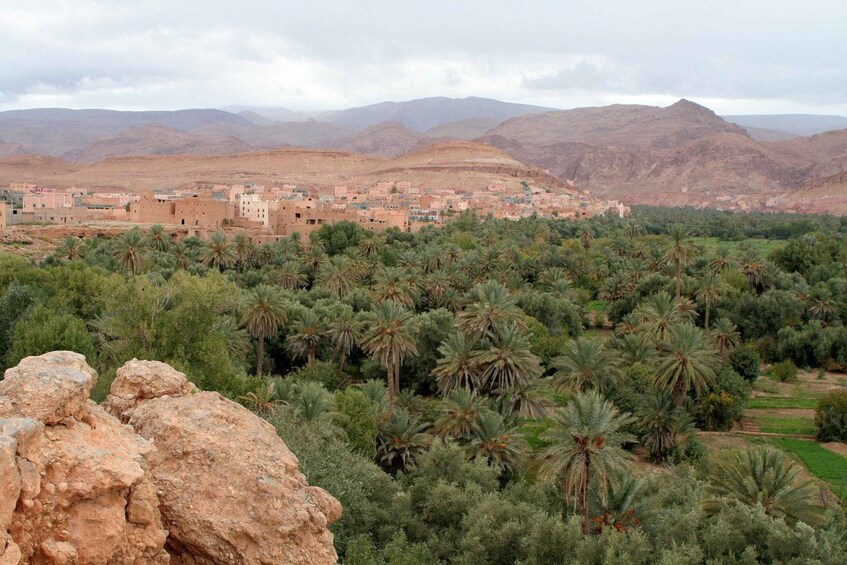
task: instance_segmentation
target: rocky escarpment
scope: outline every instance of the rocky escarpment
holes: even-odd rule
[[[131,361],[120,369],[103,409],[87,399],[98,377],[80,354],[55,352],[25,359],[16,367],[8,370],[0,386],[0,565],[23,563],[88,564],[197,563],[336,563],[329,525],[341,515],[340,504],[322,489],[308,486],[295,458],[269,425],[239,405],[216,394],[197,391],[182,374],[159,362]]]

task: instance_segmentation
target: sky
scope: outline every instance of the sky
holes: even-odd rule
[[[127,110],[206,108],[243,105],[325,110],[430,96],[477,96],[561,108],[627,103],[667,106],[683,96],[723,114],[810,113],[847,115],[847,2],[824,0],[672,0],[489,0],[347,1],[91,0],[0,0],[0,110],[41,107],[104,108]]]

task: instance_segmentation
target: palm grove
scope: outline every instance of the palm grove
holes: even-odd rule
[[[373,235],[347,223],[323,227],[309,238],[287,237],[275,244],[256,246],[243,234],[176,240],[161,226],[131,231],[111,240],[67,238],[51,256],[37,264],[0,254],[0,359],[9,367],[25,356],[60,348],[83,352],[102,375],[94,396],[102,398],[117,367],[132,357],[163,360],[185,372],[197,385],[233,397],[272,422],[299,458],[311,483],[324,486],[343,502],[344,516],[334,527],[337,548],[345,563],[836,563],[847,549],[844,512],[832,498],[804,479],[797,464],[771,447],[710,454],[697,439],[697,430],[727,430],[740,417],[762,361],[839,370],[847,367],[847,227],[837,220],[644,209],[630,219],[485,221],[469,213],[439,229]],[[770,254],[728,243],[741,238],[785,239],[788,243]],[[845,439],[847,428],[837,404],[819,424],[834,439]],[[707,250],[693,236],[729,242]]]

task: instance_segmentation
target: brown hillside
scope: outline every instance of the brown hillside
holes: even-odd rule
[[[492,129],[499,125],[501,121],[491,118],[474,118],[470,119],[457,121],[446,123],[427,130],[424,133],[430,137],[435,138],[448,138],[469,140],[481,137],[488,133]]]
[[[66,156],[68,160],[91,163],[110,157],[137,155],[168,155],[189,154],[212,155],[250,151],[250,144],[234,137],[216,137],[184,132],[160,125],[146,125],[131,129],[116,135],[100,139],[78,152],[72,153]]]
[[[395,157],[416,149],[420,149],[431,143],[430,139],[407,128],[396,122],[383,122],[369,127],[357,135],[345,145],[344,149],[354,152],[386,157]]]
[[[342,151],[294,148],[215,156],[186,155],[118,157],[110,158],[91,164],[73,164],[57,159],[29,156],[0,158],[0,178],[10,178],[59,187],[81,186],[106,187],[136,191],[155,188],[187,186],[196,182],[241,183],[250,181],[262,184],[289,183],[315,187],[328,187],[340,184],[365,188],[379,181],[404,180],[434,188],[483,189],[494,181],[517,186],[521,180],[532,180],[536,185],[557,189],[568,189],[564,182],[516,160],[496,148],[477,143],[463,142],[438,143],[421,151],[389,159]]]
[[[729,132],[745,135],[744,130],[738,126],[727,123],[710,110],[686,100],[682,100],[666,108],[636,105],[617,105],[529,115],[511,119],[492,129],[488,134],[513,139],[525,145],[540,146],[565,142],[577,142],[603,146],[646,147],[667,148],[676,146],[686,141],[714,133]]]

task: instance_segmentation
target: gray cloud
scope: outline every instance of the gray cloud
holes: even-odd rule
[[[668,102],[680,97],[693,97],[723,112],[817,111],[823,113],[847,113],[847,75],[842,64],[847,57],[847,43],[842,38],[847,6],[842,1],[820,0],[809,6],[761,0],[684,3],[668,0],[639,3],[624,0],[586,1],[536,0],[520,5],[504,0],[405,2],[393,0],[297,2],[274,0],[243,2],[216,0],[147,1],[41,0],[16,5],[0,0],[0,109],[49,105],[141,109],[254,104],[287,106],[299,109],[329,108],[434,95],[461,96],[475,95],[564,107],[621,101]]]

